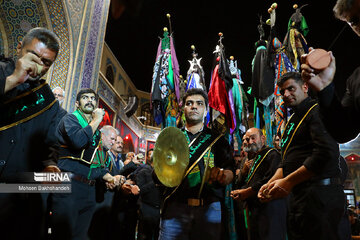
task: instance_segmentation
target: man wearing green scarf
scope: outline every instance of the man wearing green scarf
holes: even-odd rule
[[[272,177],[281,161],[280,153],[274,148],[266,146],[266,137],[260,128],[249,128],[244,135],[244,151],[247,152],[249,160],[243,166],[240,182],[240,188],[232,191],[231,196],[235,200],[243,200],[246,218],[245,226],[252,240],[260,239],[277,240],[286,239],[286,203],[285,199],[278,199],[274,201],[266,203],[261,203],[257,197],[257,193],[261,186],[267,182]]]
[[[105,181],[107,186],[111,189],[118,185],[120,180],[120,176],[112,176],[108,171],[109,159],[103,149],[101,138],[101,134],[98,127],[102,120],[105,113],[104,109],[96,108],[98,97],[94,90],[90,89],[83,89],[77,94],[76,103],[77,111],[63,117],[58,126],[56,132],[57,138],[60,146],[58,166],[63,172],[72,172],[72,193],[65,194],[57,193],[52,196],[52,211],[53,225],[52,227],[54,239],[85,239],[87,234],[90,222],[95,209],[96,202],[95,193],[95,181]]]

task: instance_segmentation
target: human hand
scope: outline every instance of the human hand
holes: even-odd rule
[[[293,186],[284,178],[282,178],[280,179],[274,180],[274,181],[268,184],[267,191],[266,190],[268,198],[272,200],[286,197],[291,191]]]
[[[49,165],[45,167],[42,172],[51,173],[59,173],[62,171],[55,165]],[[44,184],[59,184],[62,182],[41,182]]]
[[[218,182],[223,185],[226,183],[226,179],[225,170],[221,168],[217,167],[213,167],[212,169],[211,167],[208,183],[211,184],[214,182]]]
[[[105,184],[107,188],[107,189],[111,189],[111,190],[115,188],[117,186],[115,182],[116,181],[112,182],[105,182]]]
[[[116,186],[118,186],[124,184],[124,183],[126,180],[125,176],[121,175],[115,175],[114,178],[115,178],[115,182],[114,182]]]
[[[239,189],[231,191],[230,196],[231,197],[235,200],[239,201],[240,200],[244,200],[242,199],[241,198],[241,194],[243,189]]]
[[[128,195],[131,194],[133,194],[133,191],[135,192],[136,189],[133,190],[132,188],[133,188],[133,185],[135,185],[133,181],[129,179],[127,180],[126,180],[124,184],[121,185],[121,188],[124,193]]]
[[[243,166],[242,170],[242,174],[244,174],[248,173],[248,172],[252,165],[253,164],[253,160],[246,160]]]
[[[108,189],[112,189],[115,188],[116,184],[116,178],[110,174],[108,173],[107,173],[103,176],[103,180],[105,181],[105,184]]]
[[[138,195],[140,192],[140,188],[136,185],[132,185],[131,188],[131,193],[134,195]]]
[[[271,201],[271,196],[269,194],[269,183],[264,184],[260,189],[259,189],[257,197],[259,198],[260,202],[267,202]]]
[[[34,54],[30,52],[28,52],[19,59],[16,63],[15,69],[13,73],[13,74],[16,78],[18,83],[20,84],[26,81],[27,79],[36,80],[40,78],[46,72],[44,68],[44,64],[39,57]]]
[[[105,114],[105,110],[101,108],[97,108],[92,112],[92,116],[93,120],[100,122],[102,121]]]
[[[46,166],[43,171],[44,172],[61,172],[61,170],[55,165],[48,165],[50,166]]]
[[[304,82],[308,83],[309,86],[314,90],[318,92],[322,90],[329,85],[330,85],[333,80],[336,70],[336,63],[335,58],[330,50],[329,52],[331,59],[331,61],[328,67],[318,73],[306,63],[306,58],[308,54],[305,54],[301,56],[301,75]],[[313,50],[313,48],[309,48],[309,51]]]

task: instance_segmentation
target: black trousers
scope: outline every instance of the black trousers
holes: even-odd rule
[[[0,219],[1,239],[46,239],[46,233],[45,220],[46,212],[46,202],[40,193],[0,193]]]
[[[150,205],[142,202],[140,205],[138,231],[138,239],[143,240],[147,240],[158,239],[159,234],[160,214],[160,207],[157,208]]]
[[[294,189],[290,195],[289,202],[288,227],[288,234],[289,240],[302,240],[306,239],[327,240],[336,240],[340,239],[338,232],[338,225],[344,213],[345,199],[342,185],[332,185],[322,186],[309,183]]]
[[[52,193],[51,209],[52,211],[51,222],[52,234],[51,239],[59,239],[63,240],[70,239],[87,239],[88,229],[96,206],[95,193],[95,186],[91,186],[87,184],[74,180],[71,182],[72,188],[72,193]]]
[[[249,216],[250,240],[286,240],[286,218],[287,210],[286,199],[282,198],[271,201],[267,203],[260,203],[257,199],[253,207],[249,202]]]

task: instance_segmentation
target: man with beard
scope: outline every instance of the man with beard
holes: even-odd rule
[[[204,124],[204,119],[207,113],[208,98],[206,92],[201,89],[193,88],[188,90],[183,98],[185,118],[186,122],[183,132],[189,144],[191,144],[193,150],[189,160],[189,167],[186,174],[183,178],[182,183],[175,189],[169,187],[166,195],[161,217],[159,238],[160,240],[179,239],[221,239],[222,221],[222,214],[221,201],[224,201],[225,184],[226,185],[232,182],[234,174],[234,163],[231,154],[232,152],[226,139],[220,134],[208,128]],[[211,168],[210,173],[209,180],[204,182],[203,188],[201,188],[204,175],[206,161]]]
[[[56,147],[55,129],[59,119],[59,104],[55,99],[48,84],[42,78],[48,71],[54,62],[60,49],[60,41],[54,33],[44,28],[34,28],[27,33],[17,47],[17,58],[16,62],[1,55],[0,60],[0,141],[1,145],[0,156],[0,183],[23,183],[30,179],[23,179],[25,172],[58,171],[54,151]],[[5,230],[1,234],[1,239],[21,239],[25,238],[40,239],[43,234],[46,198],[42,198],[40,193],[0,193],[0,227]],[[18,219],[25,223],[19,231]]]
[[[288,228],[288,236],[290,240],[297,239],[339,239],[338,230],[338,225],[343,214],[344,210],[345,198],[340,177],[339,156],[339,146],[326,130],[320,118],[318,104],[308,96],[308,85],[302,81],[300,72],[288,72],[279,79],[277,84],[283,99],[286,106],[291,108],[294,112],[292,116],[288,121],[281,139],[281,154],[282,162],[273,177],[264,185],[259,190],[258,197],[263,201],[268,201],[285,197],[289,195],[289,203],[287,224]]]
[[[52,91],[56,100],[58,100],[60,106],[62,106],[62,105],[64,101],[65,95],[65,91],[60,87],[58,86],[54,88],[53,87]]]
[[[109,165],[109,161],[100,143],[101,134],[98,127],[102,120],[105,113],[103,109],[96,108],[98,97],[96,93],[91,89],[81,89],[77,95],[76,99],[76,103],[77,110],[63,117],[58,126],[56,132],[60,148],[58,165],[61,170],[67,172],[71,172],[71,187],[72,193],[68,194],[64,193],[54,193],[52,197],[52,235],[54,239],[86,239],[88,228],[94,212],[96,203],[95,198],[95,185],[96,181],[105,181],[109,189],[113,188],[119,184],[120,176],[112,176],[107,168]]]
[[[248,224],[248,231],[251,240],[261,239],[286,240],[286,204],[285,199],[281,199],[268,203],[261,203],[257,197],[257,193],[261,186],[267,182],[274,174],[280,162],[280,153],[274,148],[270,148],[265,145],[266,139],[261,130],[257,128],[250,128],[246,133],[244,137],[244,151],[247,152],[248,156],[251,160],[243,172],[244,173],[241,180],[242,184],[241,189],[233,190],[230,195],[236,200],[245,201],[246,216]]]

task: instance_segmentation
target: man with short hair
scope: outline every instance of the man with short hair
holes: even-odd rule
[[[151,148],[147,151],[146,156],[146,163],[148,163],[153,160],[151,159],[152,157],[152,155],[154,150],[155,149]]]
[[[117,130],[113,127],[109,125],[105,125],[100,129],[101,135],[101,137],[103,145],[106,149],[106,151],[111,149],[114,144],[116,140],[117,135]]]
[[[122,158],[123,145],[124,145],[123,139],[118,135],[116,138],[115,144],[113,145],[109,151],[109,155],[111,158],[115,167],[120,171],[124,166],[124,164]]]
[[[62,88],[57,86],[58,87],[53,88],[52,91],[55,97],[55,98],[59,103],[59,107],[58,120],[60,121],[62,117],[66,115],[67,113],[67,112],[62,106],[63,101],[64,103],[65,92]]]
[[[103,109],[97,108],[98,95],[91,89],[81,89],[77,95],[75,104],[77,108],[74,112],[63,117],[58,126],[56,132],[58,140],[61,145],[59,155],[58,165],[61,170],[67,172],[71,172],[71,180],[72,194],[58,193],[54,193],[52,197],[52,218],[53,222],[52,229],[52,235],[54,239],[83,239],[87,238],[87,234],[91,219],[94,212],[96,203],[95,198],[95,185],[96,181],[105,181],[108,188],[113,188],[119,184],[120,176],[112,176],[108,169],[110,162],[107,157],[100,144],[101,140],[101,134],[98,127],[102,120],[105,113]]]
[[[60,87],[58,86],[54,88],[53,87],[52,91],[57,101],[58,100],[59,102],[60,107],[64,101],[65,95],[65,90],[64,90]]]
[[[315,71],[310,65],[306,64],[306,54],[301,57],[302,63],[301,67],[303,80],[307,82],[310,87],[317,92],[319,101],[321,114],[324,120],[324,125],[334,139],[340,143],[347,142],[357,137],[360,132],[360,76],[360,67],[358,67],[346,81],[346,90],[341,100],[335,93],[335,86],[333,82],[336,70],[336,65],[335,58],[330,51],[331,62],[327,68],[319,72]],[[356,34],[360,37],[360,0],[337,0],[336,4],[333,9],[336,18],[337,18],[348,23]]]
[[[160,198],[161,194],[159,185],[155,184],[153,177],[153,163],[151,155],[153,149],[149,149],[147,153],[146,164],[143,164],[141,168],[137,171],[135,178],[136,178],[136,183],[140,190],[139,208],[138,234],[137,239],[148,240],[154,239],[158,239],[159,232],[160,214]]]
[[[89,229],[88,234],[91,239],[97,239],[106,238],[112,236],[112,234],[118,233],[118,229],[113,226],[113,216],[112,209],[113,201],[115,193],[118,189],[116,188],[112,189],[106,181],[101,180],[96,182],[96,204],[95,211],[92,218]],[[120,171],[117,167],[112,155],[111,151],[116,144],[116,140],[118,136],[118,132],[115,128],[110,125],[105,125],[100,129],[101,135],[101,140],[104,152],[106,153],[105,157],[109,163],[104,167],[114,176],[119,175],[120,185],[125,181],[125,177],[120,175]],[[99,231],[99,229],[107,229],[104,231]]]
[[[0,157],[0,183],[6,183],[23,182],[24,172],[59,171],[56,165],[56,157],[55,153],[56,145],[55,130],[58,119],[59,104],[54,97],[49,86],[44,79],[41,79],[47,72],[55,60],[60,48],[60,41],[54,33],[44,28],[35,28],[28,31],[17,47],[17,61],[0,56],[0,142],[1,146]],[[2,229],[7,229],[0,234],[3,239],[20,239],[24,238],[39,239],[43,237],[44,229],[44,208],[46,204],[45,199],[42,199],[39,193],[0,193],[0,205],[3,206],[0,211],[0,225]],[[26,222],[19,232],[18,219]]]
[[[251,240],[262,239],[275,240],[282,239],[286,240],[286,203],[285,199],[280,199],[267,203],[262,203],[258,200],[257,195],[259,189],[264,184],[273,176],[281,160],[279,152],[274,148],[266,146],[266,138],[263,134],[261,129],[255,128],[249,128],[244,135],[244,150],[252,161],[250,167],[246,170],[241,178],[240,182],[241,188],[231,191],[231,197],[236,200],[240,200],[245,202],[246,216],[250,238]]]
[[[224,199],[225,186],[232,182],[234,175],[234,163],[232,157],[232,152],[229,144],[222,134],[216,132],[208,128],[204,124],[204,119],[207,113],[208,98],[206,93],[203,89],[192,88],[187,91],[183,99],[186,123],[183,132],[188,142],[194,150],[190,158],[187,173],[184,177],[182,183],[175,189],[169,187],[165,199],[161,218],[159,240],[180,239],[220,239],[222,234],[222,211],[221,203]],[[203,179],[206,165],[209,166],[210,171],[208,180]]]
[[[339,157],[339,146],[326,130],[320,118],[318,104],[308,96],[308,85],[302,81],[300,73],[294,72],[287,72],[278,81],[278,85],[283,99],[286,106],[291,108],[294,113],[288,121],[281,139],[281,152],[282,162],[273,177],[259,190],[258,197],[263,201],[267,201],[285,197],[289,194],[289,208],[287,224],[288,228],[288,236],[290,240],[297,239],[338,239],[338,225],[344,210],[345,198],[340,178]]]
[[[277,133],[275,136],[274,134],[273,140],[273,144],[275,149],[278,149],[276,150],[281,151],[280,142],[280,137]]]

